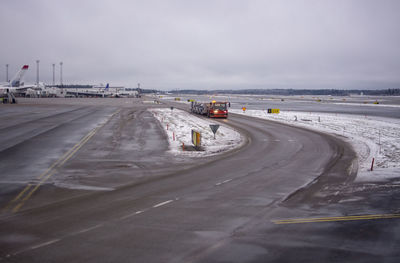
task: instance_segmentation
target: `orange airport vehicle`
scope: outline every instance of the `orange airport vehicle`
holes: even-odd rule
[[[213,101],[208,103],[200,102],[196,102],[192,101],[191,104],[191,112],[203,115],[205,115],[211,118],[227,118],[228,116],[228,108],[227,110],[228,103],[226,102],[221,102]]]

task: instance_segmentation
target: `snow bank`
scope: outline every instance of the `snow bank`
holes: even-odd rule
[[[400,105],[383,104],[373,104],[359,103],[355,103],[349,102],[347,103],[333,103],[331,104],[340,105],[347,105],[365,107],[365,106],[372,107],[385,107],[400,108]]]
[[[236,131],[229,127],[225,126],[210,119],[205,120],[178,109],[162,108],[164,109],[148,109],[160,122],[168,136],[170,147],[170,152],[175,155],[194,157],[201,156],[210,156],[230,150],[240,146],[244,141],[243,137]],[[201,141],[202,151],[184,151],[181,145],[189,146],[193,146],[191,139],[191,130],[193,129],[201,133]],[[211,124],[219,124],[221,125],[216,134],[216,139],[214,139],[214,135],[209,126]]]
[[[293,125],[312,129],[341,136],[347,141],[352,144],[359,157],[359,168],[357,180],[367,181],[387,179],[400,176],[400,120],[389,118],[383,118],[354,115],[324,113],[310,112],[282,111],[278,114],[268,114],[267,111],[259,110],[246,110],[246,111],[231,109],[230,112],[271,120],[277,121]],[[369,171],[371,166],[372,158],[375,158],[374,172]]]

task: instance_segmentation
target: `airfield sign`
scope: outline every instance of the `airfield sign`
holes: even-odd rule
[[[278,109],[270,109],[270,108],[267,110],[269,114],[279,114],[280,112],[280,110]]]
[[[192,142],[196,149],[200,147],[201,145],[201,136],[200,132],[193,130],[191,132],[192,138]]]
[[[220,125],[216,124],[211,124],[209,125],[211,129],[214,134],[214,138],[215,140],[215,135]]]

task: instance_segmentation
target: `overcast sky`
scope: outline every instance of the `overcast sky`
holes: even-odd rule
[[[52,84],[52,63],[56,63],[56,82],[59,83],[59,62],[63,61],[64,83],[93,84],[109,82],[111,86],[120,85],[135,87],[139,81],[143,88],[153,88],[166,90],[179,89],[293,88],[400,88],[400,0],[326,0],[228,1],[204,0],[158,1],[82,0],[0,0],[0,40],[1,82],[5,81],[5,64],[9,64],[9,75],[13,75],[24,64],[29,64],[30,68],[25,78],[26,82],[36,82],[36,60],[40,59],[40,80]]]

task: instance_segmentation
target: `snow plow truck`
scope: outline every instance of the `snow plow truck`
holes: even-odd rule
[[[194,113],[202,115],[206,115],[207,117],[214,118],[227,118],[228,116],[227,102],[221,102],[213,101],[208,103],[191,101],[191,112]]]

